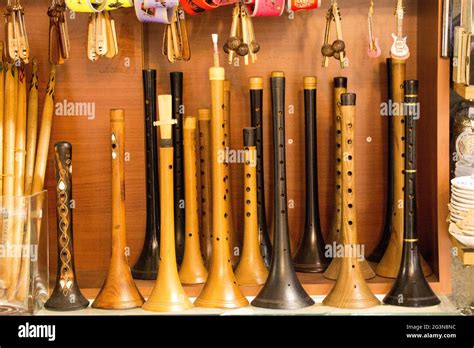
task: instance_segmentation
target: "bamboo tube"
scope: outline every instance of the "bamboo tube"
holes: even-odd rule
[[[15,70],[13,65],[7,64],[5,70],[6,79],[5,82],[5,108],[4,131],[4,144],[3,167],[4,171],[3,178],[3,206],[7,214],[2,214],[4,218],[3,222],[2,241],[7,248],[11,244],[12,222],[10,216],[13,206],[14,182],[15,132],[15,107],[16,103],[15,98]],[[9,288],[10,284],[11,259],[8,256],[0,259],[2,265],[1,272],[2,288],[5,289]]]
[[[24,209],[24,191],[25,157],[26,135],[26,74],[25,67],[22,63],[18,70],[18,90],[16,127],[15,142],[14,187],[14,199],[15,209],[14,228],[12,238],[12,247],[16,250],[20,250],[23,239],[24,218],[21,213]],[[10,286],[7,291],[7,298],[10,302],[14,299],[18,284],[21,262],[21,254],[14,253],[11,260]]]
[[[0,59],[0,193],[2,193],[3,189],[3,132],[4,115],[5,107],[5,66],[4,62]],[[2,53],[5,45],[0,40],[0,49]],[[2,243],[0,234],[0,244]]]
[[[25,181],[25,195],[30,195],[32,192],[33,177],[36,153],[37,139],[38,113],[38,78],[37,63],[35,59],[33,59],[32,66],[32,73],[29,91],[28,100],[27,134],[26,147],[26,158]]]
[[[30,194],[35,194],[43,192],[46,169],[51,131],[54,108],[54,102],[56,75],[56,69],[54,65],[51,65],[48,83],[43,107],[41,124],[36,153],[33,177],[33,181]],[[29,285],[30,259],[26,256],[22,261],[20,274],[19,287],[16,298],[20,301],[24,301],[27,295]],[[31,235],[31,228],[35,228],[28,222],[24,239],[26,245],[30,243]],[[37,234],[41,233],[41,219],[37,224]],[[38,202],[38,210],[42,210],[42,202]]]

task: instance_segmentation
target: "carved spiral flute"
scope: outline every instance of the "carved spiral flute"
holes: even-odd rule
[[[56,203],[57,225],[58,257],[57,277],[54,289],[50,297],[44,306],[49,310],[66,311],[82,309],[89,307],[89,301],[84,297],[79,288],[75,272],[73,238],[73,212],[72,205],[73,201],[72,192],[72,147],[70,143],[66,142],[59,142],[55,146]]]

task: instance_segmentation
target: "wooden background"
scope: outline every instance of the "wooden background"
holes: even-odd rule
[[[334,190],[334,134],[332,101],[332,79],[336,76],[348,76],[349,91],[357,93],[356,138],[357,203],[359,239],[366,247],[369,254],[378,241],[385,212],[387,140],[386,119],[380,116],[380,103],[387,98],[385,60],[389,53],[391,34],[395,29],[394,9],[396,0],[376,0],[374,23],[375,35],[380,38],[383,53],[379,59],[368,59],[367,54],[367,20],[368,0],[340,0],[343,30],[350,67],[342,71],[336,61],[331,59],[329,69],[321,68],[320,48],[323,40],[326,10],[329,2],[324,0],[322,9],[298,13],[291,20],[286,14],[281,18],[257,18],[253,20],[257,40],[262,47],[256,64],[235,66],[225,64],[226,55],[221,51],[221,63],[226,65],[226,77],[232,82],[231,123],[231,144],[233,149],[242,149],[242,128],[250,125],[248,86],[248,77],[256,75],[264,76],[264,130],[267,209],[268,220],[271,226],[272,202],[271,195],[272,181],[271,130],[269,100],[269,75],[274,70],[283,70],[287,77],[286,105],[294,107],[294,114],[287,113],[287,139],[293,143],[287,145],[288,198],[294,201],[294,208],[288,210],[293,249],[298,245],[304,225],[305,178],[304,173],[304,124],[302,82],[305,75],[316,75],[318,79],[318,154],[320,210],[323,233],[327,235],[331,218]],[[86,42],[87,14],[77,14],[68,20],[72,48],[71,59],[58,69],[56,102],[95,102],[96,118],[90,121],[84,116],[54,117],[51,147],[58,141],[67,140],[73,144],[74,235],[76,266],[82,287],[100,287],[108,266],[110,250],[111,198],[108,109],[124,108],[126,112],[126,148],[131,160],[125,163],[126,187],[127,240],[131,252],[130,261],[132,266],[140,254],[144,237],[145,219],[144,127],[141,71],[144,66],[158,70],[158,94],[169,94],[169,71],[184,71],[184,102],[187,115],[197,115],[197,108],[210,106],[208,70],[212,63],[211,33],[219,33],[220,46],[228,36],[232,7],[227,7],[187,19],[192,55],[191,61],[171,64],[161,55],[163,26],[158,24],[143,26],[136,20],[133,9],[115,11],[120,53],[118,57],[93,63],[86,59]],[[48,19],[46,15],[49,0],[24,0],[31,52],[40,62],[41,94],[43,99],[47,73]],[[407,63],[407,78],[420,78],[422,91],[425,83],[433,82],[437,75],[426,66],[423,76],[417,76],[417,62],[422,56],[417,49],[419,5],[417,1],[406,1],[407,11],[404,28],[412,54]],[[51,271],[54,280],[56,264],[56,233],[53,158],[50,151],[47,175],[47,187],[49,191]],[[233,210],[238,231],[243,234],[242,211],[243,164],[232,164]],[[424,241],[422,246],[428,260],[437,271],[437,249],[436,213],[422,213],[431,216],[427,226],[420,229]],[[426,180],[420,179],[420,192],[425,195],[436,187],[436,174],[426,172]],[[428,149],[420,149],[420,159],[430,158]],[[430,59],[437,59],[436,53],[430,52]],[[429,168],[436,171],[436,164],[430,163]]]

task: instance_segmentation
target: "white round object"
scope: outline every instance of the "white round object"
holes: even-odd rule
[[[460,230],[456,225],[452,224],[450,224],[449,229],[449,233],[457,240],[462,244],[466,246],[472,248],[470,247],[474,248],[474,235],[472,236],[462,235]]]
[[[451,180],[451,184],[455,187],[461,190],[463,190],[474,191],[474,178],[471,176],[461,176],[463,177],[458,177]]]

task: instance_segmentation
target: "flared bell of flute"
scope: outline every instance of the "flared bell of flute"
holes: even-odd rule
[[[142,308],[146,310],[160,312],[169,312],[185,310],[193,307],[181,284],[178,273],[178,268],[176,258],[174,201],[173,196],[173,182],[174,176],[173,169],[174,151],[172,143],[172,125],[177,121],[172,119],[172,99],[171,95],[158,95],[160,133],[161,135],[159,154],[160,162],[160,196],[161,210],[160,214],[161,222],[160,251],[160,265],[155,285],[150,296]]]
[[[145,124],[145,141],[146,163],[146,190],[147,194],[146,207],[146,217],[145,238],[141,253],[137,261],[132,269],[132,274],[135,279],[152,280],[156,280],[159,263],[160,214],[157,147],[157,134],[156,129],[153,123],[156,118],[156,70],[147,69],[142,72],[144,94]]]
[[[49,299],[44,305],[45,309],[60,311],[72,311],[89,307],[89,302],[84,296],[79,288],[75,271],[73,241],[73,213],[71,208],[72,194],[72,147],[70,143],[64,142],[56,143],[54,148],[55,157],[56,194],[58,245],[58,266],[56,282],[54,289]]]
[[[244,129],[245,164],[244,165],[245,170],[244,177],[244,203],[245,207],[244,218],[244,241],[241,259],[235,271],[235,275],[239,284],[248,286],[264,284],[269,274],[260,251],[258,221],[257,196],[257,173],[256,169],[257,163],[257,129],[253,127]]]
[[[275,309],[295,309],[309,306],[315,303],[304,289],[296,275],[291,254],[289,237],[287,207],[286,173],[285,154],[285,78],[283,72],[273,72],[271,76],[271,91],[273,128],[275,188],[274,193],[274,233],[272,262],[268,278],[263,288],[252,302],[252,306]]]
[[[405,177],[404,228],[403,251],[399,273],[392,288],[382,302],[393,305],[409,307],[423,307],[436,305],[441,302],[434,293],[426,280],[421,268],[421,263],[418,245],[416,197],[416,173],[417,169],[416,138],[416,120],[419,119],[418,98],[418,80],[408,80],[404,82],[404,90],[405,96],[404,101],[407,112],[406,116],[405,143]]]
[[[236,308],[247,306],[248,302],[238,286],[231,264],[229,245],[229,223],[228,218],[229,214],[224,203],[226,198],[225,183],[225,173],[224,164],[219,159],[219,155],[225,152],[224,130],[225,122],[223,106],[224,102],[224,91],[225,69],[219,66],[219,59],[217,41],[217,34],[213,34],[214,48],[214,66],[209,69],[209,76],[211,88],[211,127],[212,187],[213,217],[212,252],[208,278],[201,292],[194,303],[194,306],[220,308]]]
[[[324,305],[342,308],[351,308],[355,309],[372,307],[378,305],[379,301],[372,292],[368,286],[362,274],[359,259],[364,258],[359,253],[361,248],[358,247],[357,236],[357,221],[355,187],[355,170],[354,135],[356,95],[352,93],[345,93],[341,95],[341,130],[342,135],[341,139],[342,151],[345,159],[342,163],[341,171],[342,173],[342,197],[341,204],[342,214],[341,237],[340,244],[343,248],[344,255],[340,260],[340,270],[335,284],[328,295],[323,301]]]
[[[111,128],[111,148],[112,170],[112,252],[109,269],[104,284],[92,305],[93,308],[110,309],[126,309],[140,307],[144,301],[133,279],[125,250],[126,250],[125,196],[124,159],[124,110],[111,110],[110,116]]]
[[[183,284],[200,284],[206,281],[208,273],[201,254],[198,217],[197,194],[196,148],[196,117],[185,117],[183,124],[184,130],[184,164],[185,186],[185,197],[187,208],[185,211],[185,244],[183,260],[180,267],[179,274],[179,278]]]
[[[323,272],[328,266],[330,262],[325,255],[325,243],[322,235],[319,216],[319,208],[317,168],[317,119],[316,108],[317,80],[315,76],[306,76],[304,80],[305,129],[305,152],[306,164],[305,168],[306,174],[306,194],[305,217],[305,224],[302,241],[294,257],[294,263],[296,271],[305,272]]]
[[[335,135],[335,190],[334,209],[329,238],[329,242],[332,246],[332,250],[336,250],[337,244],[340,244],[342,225],[342,208],[341,204],[342,198],[342,165],[343,161],[342,148],[342,128],[341,102],[341,95],[347,92],[348,79],[345,77],[336,77],[333,82],[334,90],[334,113]],[[338,277],[342,259],[335,254],[331,262],[325,271],[323,275],[326,279],[336,280]],[[369,279],[374,278],[376,274],[369,264],[364,258],[360,258],[358,261],[364,279]]]

